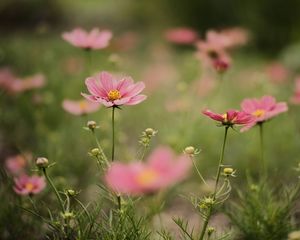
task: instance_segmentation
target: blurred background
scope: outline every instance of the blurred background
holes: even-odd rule
[[[300,124],[300,106],[289,103],[295,89],[295,80],[299,76],[300,64],[300,0],[206,0],[154,0],[150,1],[130,0],[0,0],[0,81],[8,76],[7,71],[22,79],[41,73],[45,80],[43,87],[16,94],[11,94],[2,89],[0,107],[0,156],[3,167],[8,156],[31,152],[29,172],[36,157],[45,156],[58,165],[51,170],[57,184],[83,190],[87,202],[96,194],[96,185],[101,177],[97,171],[96,164],[86,153],[95,146],[93,138],[83,128],[88,120],[96,120],[100,127],[98,135],[106,152],[110,152],[110,111],[102,107],[98,112],[83,116],[75,116],[63,110],[62,103],[65,99],[82,100],[80,93],[87,91],[84,85],[84,78],[103,70],[132,76],[135,81],[144,81],[146,85],[145,93],[148,97],[147,101],[132,107],[125,107],[116,114],[117,137],[116,158],[123,161],[133,161],[140,148],[138,141],[143,130],[149,127],[158,130],[158,135],[154,138],[149,151],[159,145],[169,145],[179,154],[186,146],[191,145],[203,150],[197,158],[197,164],[207,179],[214,175],[224,132],[213,122],[202,115],[200,111],[206,107],[221,113],[230,108],[238,109],[243,98],[273,95],[279,101],[289,102],[288,112],[265,124],[265,153],[268,164],[269,178],[276,183],[286,182],[293,183],[297,178],[293,168],[299,163]],[[183,46],[167,41],[165,37],[166,29],[188,26],[197,33],[200,39],[205,39],[208,30],[220,30],[237,27],[244,29],[248,34],[247,44],[231,52],[232,64],[221,80],[218,73],[207,69],[196,56],[196,49],[194,45]],[[237,131],[230,131],[225,161],[238,169],[234,184],[241,186],[246,182],[246,170],[255,176],[260,172],[258,128],[242,134]],[[81,49],[72,46],[63,40],[61,34],[78,26],[88,30],[93,28],[110,29],[114,34],[109,48],[91,52],[91,56]],[[177,198],[171,199],[179,194],[171,191],[166,204],[173,211],[180,211],[177,206],[183,206],[182,213],[190,214]],[[191,176],[178,191],[189,192],[199,188],[195,172],[191,172]],[[2,214],[2,220],[7,219],[7,214]],[[2,188],[2,193],[10,190]]]

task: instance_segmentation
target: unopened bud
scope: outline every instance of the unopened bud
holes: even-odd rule
[[[65,212],[61,214],[64,219],[71,219],[75,217],[74,213],[72,212]]]
[[[69,189],[66,191],[69,196],[75,196],[76,194],[76,193],[73,189]]]
[[[195,148],[193,146],[189,146],[185,148],[184,151],[186,154],[193,155],[195,152]]]
[[[99,153],[101,153],[99,148],[94,148],[91,150],[91,154],[96,157],[97,156],[101,154]]]
[[[209,236],[215,231],[215,228],[213,227],[208,227],[207,232]]]
[[[48,159],[44,157],[38,157],[36,161],[36,166],[40,168],[44,168],[48,167],[49,163]]]
[[[89,121],[87,122],[87,126],[90,130],[94,130],[97,126],[96,122],[94,121]]]
[[[151,128],[147,128],[146,130],[145,128],[145,132],[147,136],[154,136],[156,132],[155,130]]]
[[[224,167],[223,172],[225,175],[230,175],[234,172],[233,168],[225,168]]]

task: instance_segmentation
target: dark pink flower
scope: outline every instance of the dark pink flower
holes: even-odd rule
[[[70,32],[66,32],[62,34],[63,39],[65,40],[74,46],[77,47],[89,50],[90,49],[101,49],[106,48],[109,44],[110,39],[111,41],[112,35],[111,31],[105,30],[101,31],[97,28],[92,29],[90,32],[88,32],[80,28],[77,28]]]
[[[281,102],[277,103],[275,98],[271,96],[264,96],[260,99],[255,99],[257,98],[250,99],[246,99],[242,101],[241,106],[242,110],[247,113],[252,115],[254,117],[254,121],[253,122],[246,125],[242,130],[243,131],[250,129],[252,127],[258,123],[260,123],[270,119],[288,110],[288,106],[285,102]]]
[[[15,192],[20,195],[28,195],[37,194],[39,193],[45,188],[46,184],[45,179],[42,177],[36,175],[32,176],[29,176],[24,174],[14,179],[15,184],[14,189]]]
[[[140,95],[141,91],[145,88],[145,84],[142,82],[134,83],[131,77],[125,77],[120,80],[115,79],[110,73],[106,72],[102,72],[97,75],[86,79],[85,83],[87,87],[89,92],[91,95],[86,94],[82,93],[85,98],[91,101],[100,103],[107,107],[119,106],[124,105],[135,105],[145,100],[147,96],[143,95]]]
[[[186,45],[188,44],[192,44],[197,40],[198,36],[195,30],[194,30],[190,28],[180,27],[182,28],[175,28],[167,30],[165,34],[165,38],[170,42],[178,44],[182,44]]]
[[[175,156],[172,150],[167,147],[159,147],[151,154],[145,163],[141,162],[137,162],[126,164],[119,162],[114,162],[108,170],[105,176],[105,180],[108,186],[116,192],[133,195],[137,195],[155,192],[172,185],[185,178],[191,166],[191,160],[185,155]]]
[[[67,99],[63,101],[62,106],[64,110],[74,115],[83,115],[95,112],[100,109],[100,104],[98,103],[93,102],[85,100],[78,100],[80,101],[70,100]]]
[[[213,61],[213,65],[216,71],[220,73],[222,73],[226,72],[230,65],[229,64],[229,63],[221,59],[217,59]]]
[[[228,110],[226,113],[222,114],[215,113],[209,110],[206,110],[202,111],[202,113],[207,116],[214,120],[219,122],[223,125],[228,126],[239,125],[243,125],[251,123],[253,120],[253,116],[242,111],[232,110]]]

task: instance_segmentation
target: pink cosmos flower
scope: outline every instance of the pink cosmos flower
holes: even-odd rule
[[[46,184],[45,179],[42,177],[36,175],[32,176],[29,176],[24,174],[14,179],[15,184],[14,189],[15,192],[20,195],[28,195],[37,194],[43,190],[45,188]]]
[[[172,185],[185,178],[191,166],[191,162],[189,158],[183,154],[177,157],[176,157],[171,149],[167,147],[159,147],[151,154],[145,163],[141,162],[137,162],[126,164],[119,162],[114,162],[108,170],[105,176],[105,181],[110,188],[119,193],[134,195],[139,195],[154,192]]]
[[[144,88],[145,88],[145,84],[142,82],[134,83],[131,77],[125,77],[120,80],[115,79],[110,73],[106,72],[101,72],[97,75],[86,79],[85,83],[91,95],[86,94],[82,93],[85,98],[91,101],[100,103],[107,107],[119,106],[124,105],[135,105],[145,100],[147,96],[143,95],[139,95]]]
[[[62,34],[62,38],[71,44],[76,47],[82,48],[87,50],[92,49],[101,49],[106,48],[109,44],[110,39],[111,41],[112,35],[111,31],[105,30],[101,31],[97,28],[92,29],[90,32],[88,32],[80,28],[76,28],[70,32],[66,32]]]
[[[26,160],[23,155],[16,155],[14,156],[8,157],[5,161],[5,165],[7,170],[13,175],[18,175],[23,172],[27,164]]]
[[[65,111],[74,115],[80,116],[78,115],[83,115],[95,112],[100,108],[100,104],[98,103],[93,102],[85,100],[78,100],[80,101],[70,100],[67,99],[63,101],[62,106]]]
[[[275,98],[271,96],[264,96],[260,99],[255,99],[257,98],[243,100],[241,104],[241,107],[243,111],[254,116],[254,121],[246,125],[241,131],[245,131],[249,129],[258,123],[261,123],[274,117],[279,114],[287,111],[288,110],[288,106],[285,102],[281,102],[277,103]]]
[[[243,125],[251,123],[254,119],[251,115],[246,113],[246,112],[234,110],[228,110],[226,113],[222,114],[218,114],[213,112],[209,110],[206,110],[202,111],[202,113],[207,116],[214,120],[219,122],[223,125],[228,126],[239,125]]]
[[[165,36],[166,40],[173,43],[186,45],[191,44],[192,44],[197,40],[198,36],[195,30],[194,30],[190,28],[182,27],[180,28],[176,28],[170,29],[166,31]]]
[[[300,103],[300,77],[298,77],[295,82],[295,87],[294,94],[290,99],[290,101],[291,103],[299,105]]]
[[[270,79],[273,83],[282,83],[286,80],[287,80],[289,73],[289,71],[283,64],[276,62],[267,66],[266,71],[266,72]]]

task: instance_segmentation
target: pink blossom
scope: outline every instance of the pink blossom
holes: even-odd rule
[[[90,32],[88,32],[80,28],[76,28],[70,32],[66,32],[62,34],[63,39],[70,43],[71,44],[76,47],[82,48],[87,50],[92,49],[101,49],[106,48],[109,44],[110,39],[111,41],[112,35],[111,31],[105,30],[101,31],[97,28],[92,29]]]
[[[281,83],[288,79],[289,71],[283,64],[276,62],[267,66],[266,71],[267,74],[272,82],[277,83]]]
[[[290,102],[294,104],[300,105],[300,77],[298,77],[295,81],[295,88],[293,96],[290,98]]]
[[[85,82],[89,92],[91,95],[86,94],[82,93],[85,98],[91,101],[100,103],[107,107],[119,106],[124,105],[135,105],[145,100],[147,96],[143,95],[140,95],[141,91],[145,88],[145,84],[142,82],[134,83],[131,77],[124,77],[119,80],[115,79],[110,73],[106,72],[101,72],[97,75],[92,77],[87,78]]]
[[[1,69],[0,72],[0,87],[9,93],[14,94],[20,93],[26,91],[33,89],[37,89],[43,87],[45,84],[45,79],[44,75],[40,74],[33,75],[23,79],[17,77],[8,69]]]
[[[145,163],[141,162],[137,162],[126,164],[119,162],[114,162],[108,170],[105,176],[105,181],[110,188],[119,193],[134,195],[140,195],[146,193],[151,193],[175,184],[186,177],[191,165],[190,159],[186,155],[175,156],[172,150],[167,147],[159,147],[151,154]]]
[[[180,27],[182,28],[176,28],[170,29],[166,31],[165,36],[166,40],[173,43],[186,45],[191,44],[192,44],[197,40],[198,36],[195,30],[194,30],[190,28]]]
[[[5,165],[7,170],[13,175],[17,175],[23,172],[27,164],[26,160],[23,155],[19,154],[21,155],[17,155],[9,157],[5,160]]]
[[[78,100],[80,101],[70,100],[67,99],[63,101],[62,106],[65,111],[74,115],[83,115],[95,112],[100,108],[100,104],[98,103],[93,102],[85,100]]]
[[[281,113],[285,112],[288,110],[288,106],[285,102],[281,102],[277,103],[275,98],[271,96],[264,96],[260,99],[255,99],[257,98],[250,99],[246,99],[242,101],[241,106],[242,110],[247,113],[252,115],[254,117],[254,121],[246,125],[241,131],[244,131],[249,129],[258,123],[261,123],[274,117]]]
[[[20,195],[28,195],[37,194],[43,190],[45,188],[46,184],[45,179],[42,177],[36,175],[30,176],[24,174],[14,179],[15,184],[14,189],[15,192]]]
[[[221,59],[217,59],[213,61],[213,65],[216,71],[220,73],[222,73],[226,72],[229,67],[229,63]]]
[[[251,123],[254,120],[252,115],[246,113],[246,112],[234,110],[228,110],[226,113],[222,114],[215,113],[209,110],[205,110],[201,112],[207,116],[214,120],[219,122],[223,125],[227,126],[238,125],[243,125]]]

